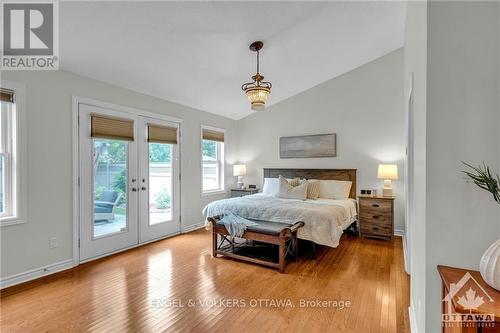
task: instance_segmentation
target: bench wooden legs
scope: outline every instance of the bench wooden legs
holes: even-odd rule
[[[294,259],[295,263],[297,261],[298,255],[298,240],[295,234],[295,237],[292,239],[293,243]]]
[[[216,232],[212,231],[212,257],[217,257],[218,234]]]
[[[285,238],[280,237],[279,242],[279,271],[280,273],[284,273],[285,268],[286,252],[286,248],[285,246],[286,242]]]

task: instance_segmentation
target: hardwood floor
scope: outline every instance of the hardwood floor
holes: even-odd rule
[[[267,268],[223,258],[214,259],[210,255],[210,240],[208,231],[201,230],[154,243],[80,266],[74,269],[3,290],[1,294],[1,332],[59,332],[63,331],[124,332],[192,331],[201,332],[221,331],[246,332],[302,331],[315,332],[408,332],[409,278],[404,270],[401,238],[396,237],[394,241],[379,241],[344,236],[338,249],[319,247],[315,261],[304,257],[287,265],[286,274]],[[300,300],[339,300],[350,301],[351,305],[342,309],[331,307],[301,307]],[[281,300],[283,307],[279,307],[276,300]],[[196,304],[189,304],[192,299]]]

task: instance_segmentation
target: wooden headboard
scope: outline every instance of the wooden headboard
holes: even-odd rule
[[[356,199],[356,169],[298,169],[264,168],[264,178],[276,178],[280,175],[287,178],[294,178],[296,177],[308,179],[331,180],[336,180],[351,181],[352,184],[349,196],[351,198]]]

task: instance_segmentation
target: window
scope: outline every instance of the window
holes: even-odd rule
[[[22,187],[21,181],[26,178],[21,176],[24,165],[21,160],[22,155],[21,152],[20,114],[19,116],[20,109],[19,104],[16,102],[19,98],[17,91],[1,87],[0,90],[0,187],[0,221],[2,225],[21,223],[22,214],[22,200],[21,191]]]
[[[222,130],[219,130],[207,128],[202,128],[202,191],[206,193],[224,191],[224,134]]]

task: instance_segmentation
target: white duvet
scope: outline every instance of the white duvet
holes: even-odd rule
[[[226,199],[215,201],[207,205],[203,210],[204,218],[222,214],[227,211],[248,219],[287,223],[292,223],[303,220],[305,224],[303,228],[299,229],[298,236],[301,239],[309,240],[322,245],[333,247],[337,247],[344,229],[356,220],[357,213],[355,200],[350,199],[344,200],[322,199],[304,201],[292,199],[283,199],[261,193],[242,197]]]

